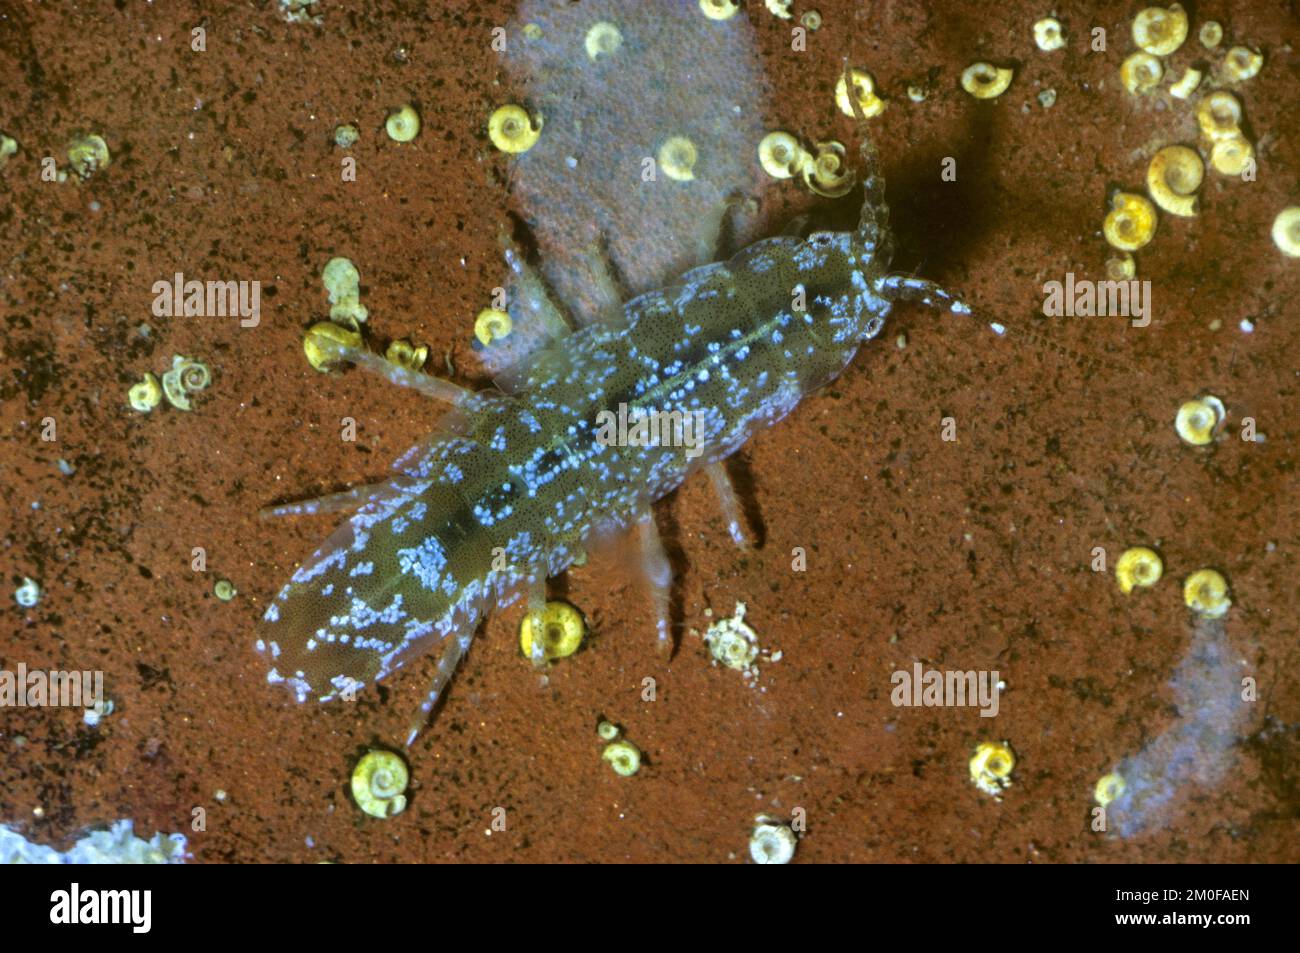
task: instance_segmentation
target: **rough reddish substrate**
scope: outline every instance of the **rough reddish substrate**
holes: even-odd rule
[[[198,860],[722,860],[741,857],[753,814],[808,810],[800,860],[1297,860],[1297,736],[1278,729],[1242,745],[1236,773],[1218,790],[1194,793],[1162,832],[1120,843],[1087,831],[1092,781],[1171,719],[1166,682],[1187,640],[1177,580],[1201,564],[1222,567],[1235,588],[1229,631],[1259,677],[1263,700],[1249,729],[1300,722],[1294,678],[1296,548],[1294,310],[1300,275],[1267,240],[1272,215],[1296,196],[1296,26],[1283,4],[1200,8],[1267,52],[1269,65],[1245,90],[1249,128],[1261,146],[1261,180],[1250,187],[1211,176],[1198,220],[1164,219],[1139,268],[1155,289],[1156,319],[1142,332],[1107,318],[1033,322],[1045,279],[1098,274],[1106,253],[1097,233],[1108,186],[1139,186],[1151,147],[1193,137],[1189,115],[1135,103],[1116,88],[1130,4],[1059,8],[1073,38],[1069,51],[1044,56],[1028,39],[1040,7],[1016,3],[989,22],[986,5],[882,3],[853,21],[854,3],[825,0],[810,54],[790,54],[783,25],[755,12],[777,100],[772,125],[854,142],[852,124],[832,112],[830,86],[844,52],[873,70],[892,106],[874,123],[902,244],[898,264],[963,289],[984,317],[1010,326],[1001,340],[979,324],[908,308],[838,383],[749,447],[741,460],[767,544],[748,556],[733,550],[702,479],[660,508],[680,571],[680,606],[688,627],[743,600],[766,645],[785,654],[750,691],[688,635],[671,665],[654,658],[648,602],[625,560],[606,554],[562,583],[598,630],[591,648],[555,669],[545,691],[515,654],[514,616],[490,619],[435,726],[412,748],[413,805],[396,821],[362,821],[343,790],[352,759],[367,745],[393,741],[425,688],[418,670],[348,708],[300,709],[266,686],[250,633],[266,597],[329,530],[328,521],[259,523],[260,505],[375,478],[430,426],[427,403],[357,374],[320,378],[300,359],[300,330],[323,312],[318,268],[333,253],[357,260],[377,335],[413,337],[467,367],[468,320],[501,277],[493,236],[507,203],[503,159],[486,148],[482,117],[508,96],[485,38],[509,4],[450,18],[377,3],[354,15],[329,10],[325,29],[279,23],[272,4],[82,12],[23,6],[0,31],[1,127],[23,146],[2,174],[4,358],[0,370],[4,580],[34,574],[48,589],[38,610],[1,609],[3,665],[102,667],[119,710],[95,733],[70,711],[3,712],[0,816],[42,841],[63,841],[83,826],[127,815],[143,830],[186,830],[193,805],[208,808],[208,832],[191,836]],[[255,332],[222,321],[150,319],[151,282],[176,270],[200,277],[255,277],[276,289]],[[889,673],[918,659],[945,668],[998,668],[1011,686],[995,721],[961,710],[895,710],[889,703]],[[202,355],[217,371],[211,394],[196,413],[130,414],[122,394],[143,369],[162,370],[173,352]],[[1205,388],[1259,422],[1266,444],[1228,439],[1206,454],[1180,446],[1169,423],[1177,403]],[[1086,567],[1091,547],[1158,542],[1171,578],[1130,600]],[[82,188],[36,183],[36,162],[80,130],[102,130],[116,156],[112,169]],[[965,776],[970,748],[984,737],[1007,738],[1021,756],[1015,786],[1001,804],[976,793]],[[650,764],[629,782],[599,761],[593,724],[601,713],[624,724]],[[976,104],[955,87],[959,69],[980,57],[1017,64],[1017,81],[1000,101]],[[340,186],[329,131],[341,120],[361,125],[360,181]],[[425,131],[401,149],[381,137],[384,110],[409,99],[422,109]],[[809,203],[785,188],[765,208],[774,228]],[[905,85],[934,67],[936,92],[921,106],[906,101]],[[1081,36],[1093,22],[1110,29],[1111,53],[1086,54]],[[334,421],[348,413],[361,424],[357,446],[340,445]],[[233,578],[242,594],[226,606],[209,594],[215,577]],[[40,444],[35,427],[46,414],[59,420],[59,444]],[[188,29],[206,23],[209,51],[189,53]],[[495,805],[508,807],[508,831],[485,835]],[[956,417],[959,443],[938,441],[938,419]],[[207,576],[188,570],[193,545],[209,551]],[[789,572],[791,547],[808,548],[809,572]],[[957,157],[957,183],[938,182],[939,161]],[[643,677],[658,679],[659,701],[638,701]],[[1050,84],[1060,98],[1044,112],[1034,95]],[[156,328],[152,344],[133,333],[145,319]]]

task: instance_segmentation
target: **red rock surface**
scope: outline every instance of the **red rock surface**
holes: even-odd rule
[[[1267,56],[1264,71],[1241,89],[1261,171],[1250,185],[1208,173],[1198,219],[1162,217],[1156,239],[1137,256],[1156,308],[1148,329],[1113,318],[1041,318],[1043,281],[1103,274],[1102,219],[1111,187],[1140,189],[1153,150],[1197,136],[1190,107],[1162,96],[1137,102],[1118,85],[1131,4],[1057,5],[1071,45],[1048,55],[1033,47],[1030,27],[1047,6],[826,1],[808,53],[790,53],[787,27],[750,3],[776,99],[768,122],[804,136],[855,142],[854,124],[834,111],[831,90],[844,55],[871,70],[891,106],[873,122],[901,246],[896,264],[965,291],[979,321],[905,307],[843,377],[745,449],[738,464],[765,543],[737,553],[700,477],[658,507],[676,566],[681,649],[669,664],[654,655],[652,610],[629,560],[605,553],[557,584],[594,622],[590,647],[554,668],[545,689],[516,652],[517,613],[497,614],[484,625],[439,717],[410,750],[411,806],[388,822],[363,818],[345,790],[352,763],[367,746],[394,744],[425,689],[433,659],[348,705],[301,707],[267,684],[252,632],[266,600],[332,527],[332,517],[263,523],[259,507],[382,478],[391,460],[431,428],[435,407],[359,373],[319,376],[301,358],[302,329],[325,316],[319,269],[334,254],[357,262],[376,341],[409,336],[475,383],[469,325],[503,275],[494,235],[509,206],[508,163],[487,144],[484,117],[511,94],[487,41],[511,5],[485,2],[457,15],[400,3],[324,4],[324,26],[283,23],[274,4],[9,6],[0,27],[0,128],[22,147],[0,174],[0,455],[1,667],[101,668],[117,710],[94,730],[69,709],[0,710],[0,821],[61,847],[86,826],[130,816],[139,832],[186,831],[197,861],[721,861],[743,859],[754,815],[808,812],[799,861],[1296,861],[1300,703],[1294,673],[1297,600],[1296,311],[1300,272],[1268,239],[1273,215],[1297,198],[1297,23],[1286,3],[1198,4],[1193,29],[1210,16]],[[1225,572],[1234,592],[1227,632],[1261,691],[1223,784],[1189,792],[1159,831],[1124,841],[1089,830],[1092,783],[1173,720],[1168,680],[1189,639],[1180,578],[1207,564]],[[938,669],[997,669],[1009,685],[994,720],[971,710],[892,707],[890,674],[919,660]],[[151,316],[151,285],[173,274],[263,282],[263,323]],[[132,413],[124,393],[145,370],[163,371],[174,352],[206,359],[216,378],[194,412]],[[756,689],[709,661],[696,631],[740,601],[778,663],[762,665]],[[80,131],[103,134],[115,161],[85,184],[40,182],[38,162]],[[1159,546],[1166,580],[1129,598],[1089,566],[1094,546],[1116,556],[1134,543]],[[1221,396],[1231,412],[1226,435],[1206,452],[1181,445],[1171,425],[1178,404],[1204,390]],[[966,760],[981,739],[1008,740],[1019,756],[1014,785],[999,804],[970,785]],[[648,760],[635,779],[617,778],[599,758],[598,717],[619,721]],[[1000,100],[977,103],[957,86],[960,70],[979,58],[1016,66],[1016,80]],[[340,184],[332,128],[350,120],[361,128],[357,182]],[[387,110],[409,100],[424,116],[420,138],[398,148],[381,131]],[[773,230],[814,203],[793,186],[772,191],[762,210]],[[36,609],[17,608],[8,592],[25,575],[47,590]],[[1174,70],[1206,56],[1193,39],[1170,60]],[[1254,417],[1266,443],[1238,439],[1244,416]],[[1108,52],[1087,50],[1092,25],[1108,30]],[[240,588],[228,605],[211,594],[221,576]],[[929,76],[931,96],[915,105],[904,90]],[[340,417],[357,419],[357,443],[339,441]],[[194,25],[207,27],[207,52],[188,49]],[[794,546],[807,549],[808,571],[790,572]],[[208,572],[190,571],[194,546],[207,550]],[[958,441],[939,440],[944,416],[956,418]],[[946,156],[957,159],[956,182],[938,178]],[[44,417],[57,421],[57,442],[39,439]],[[640,701],[644,678],[657,679],[657,701]],[[196,806],[206,808],[206,832],[189,830]],[[495,807],[506,807],[506,831],[490,832]]]

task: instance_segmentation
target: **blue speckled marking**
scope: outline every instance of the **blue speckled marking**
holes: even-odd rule
[[[257,646],[275,660],[267,681],[286,685],[300,701],[326,701],[387,676],[437,646],[438,670],[422,710],[430,711],[458,663],[483,612],[536,594],[546,579],[563,571],[598,537],[643,525],[650,505],[680,485],[693,471],[725,459],[755,433],[789,414],[804,396],[838,376],[864,342],[879,334],[894,301],[904,298],[966,310],[948,294],[922,280],[887,273],[892,248],[874,155],[867,151],[862,220],[856,231],[769,239],[749,245],[730,260],[691,268],[666,287],[638,294],[620,308],[597,293],[564,298],[581,327],[569,333],[536,274],[512,248],[506,250],[514,331],[483,354],[500,387],[460,399],[449,422],[394,463],[397,474],[303,564],[267,608]],[[678,414],[699,422],[695,446],[608,446],[598,438],[596,420],[622,405],[639,414]],[[517,188],[570,187],[581,180],[569,170],[554,181],[542,166],[556,142],[564,142],[566,99],[548,100],[547,136],[519,162]],[[704,22],[693,3],[657,8],[650,21],[673,37],[671,56],[683,56],[680,38],[694,36]],[[628,255],[627,235],[605,234],[624,278],[636,281],[644,255]],[[554,17],[595,15],[607,0],[554,6]],[[550,271],[551,284],[580,288],[586,266]],[[741,66],[705,58],[697,67],[726,83]],[[549,44],[582,34],[546,28],[534,52],[545,61]],[[629,26],[642,16],[640,4],[618,6]],[[719,38],[740,25],[707,27]],[[682,257],[658,247],[656,261]],[[651,575],[663,581],[663,566],[655,561]],[[566,60],[556,69],[581,69]],[[636,193],[652,203],[655,192]]]

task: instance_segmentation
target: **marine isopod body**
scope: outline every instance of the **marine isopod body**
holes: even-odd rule
[[[966,314],[966,305],[928,281],[887,273],[893,247],[874,155],[866,146],[865,201],[857,230],[765,239],[746,247],[732,258],[689,270],[670,286],[643,294],[579,327],[568,328],[521,256],[506,248],[518,292],[511,299],[512,333],[482,349],[499,388],[475,393],[388,363],[358,348],[339,347],[341,357],[454,404],[439,430],[398,459],[390,482],[320,501],[280,507],[279,513],[312,513],[359,503],[360,507],[294,575],[266,609],[257,646],[272,663],[268,681],[285,685],[301,700],[328,701],[388,675],[437,646],[437,674],[407,741],[411,742],[470,644],[480,614],[527,596],[531,612],[545,605],[545,579],[564,571],[596,537],[636,527],[656,613],[660,649],[671,648],[668,614],[669,567],[649,507],[700,468],[710,471],[733,537],[743,541],[739,508],[720,462],[756,432],[786,416],[805,395],[838,376],[864,342],[878,335],[895,300],[908,299]],[[628,447],[602,437],[599,419],[622,408],[628,416],[657,414],[692,424],[693,438]],[[537,347],[519,359],[508,347],[535,319],[547,329]]]

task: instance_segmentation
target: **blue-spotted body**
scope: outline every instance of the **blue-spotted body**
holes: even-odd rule
[[[624,306],[623,320],[593,324],[539,348],[511,384],[513,393],[484,392],[460,397],[450,427],[396,461],[400,476],[378,493],[295,573],[267,610],[258,647],[274,659],[270,680],[288,684],[301,700],[326,699],[386,676],[439,643],[447,643],[438,684],[425,706],[429,709],[466,648],[483,609],[505,605],[567,568],[594,537],[646,523],[651,503],[673,490],[695,470],[725,459],[758,430],[786,416],[803,396],[834,378],[883,324],[895,297],[912,296],[962,312],[963,306],[929,283],[886,273],[890,248],[880,205],[869,204],[858,231],[761,240],[729,260],[692,270],[674,286],[640,296]],[[693,457],[688,446],[639,447],[608,445],[598,438],[598,415],[622,405],[634,410],[699,413],[703,453]],[[662,587],[661,553],[651,553],[650,565]]]
[[[338,355],[454,403],[439,432],[395,462],[396,477],[376,490],[353,495],[364,504],[295,574],[266,610],[257,647],[271,659],[270,682],[286,684],[300,701],[327,701],[387,676],[436,647],[439,667],[422,711],[430,711],[462,657],[483,611],[510,605],[526,594],[533,609],[544,602],[546,579],[563,571],[598,537],[638,527],[662,647],[670,645],[667,565],[650,506],[701,468],[714,479],[732,535],[742,541],[740,512],[720,462],[756,432],[786,416],[804,396],[833,379],[882,327],[894,300],[907,297],[963,313],[964,305],[927,281],[887,273],[892,251],[882,187],[872,153],[865,145],[864,205],[857,230],[765,239],[747,246],[729,260],[691,269],[667,287],[637,295],[624,305],[573,320],[580,308],[563,309],[549,299],[545,283],[512,248],[506,252],[512,271],[510,310],[520,335],[484,352],[500,388],[476,393],[392,367],[361,351]],[[703,425],[692,446],[611,446],[598,431],[602,412],[616,413],[622,404],[629,412],[689,413]],[[307,503],[284,511],[313,512]]]

